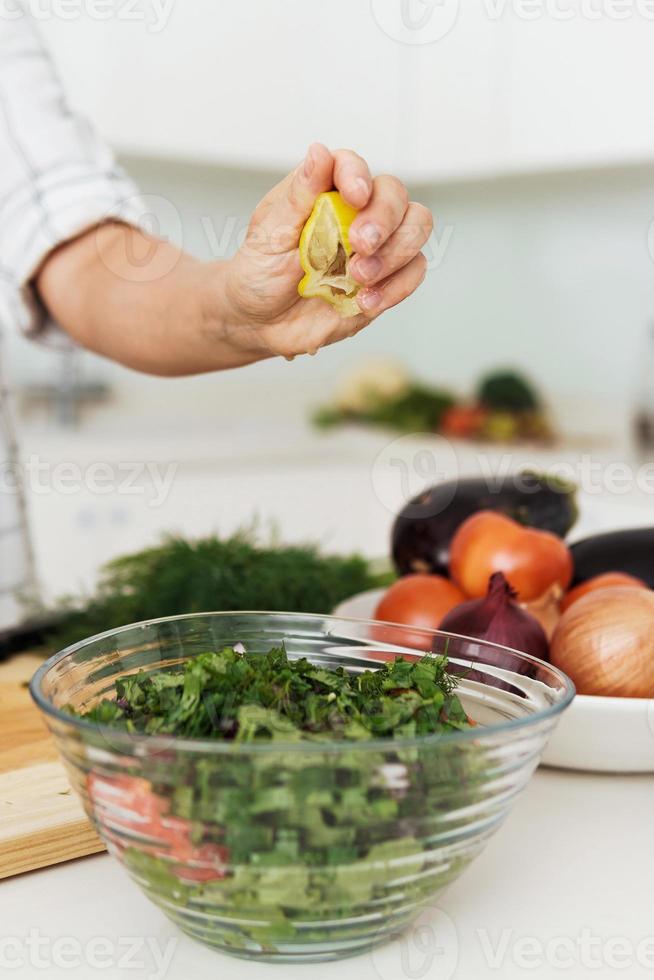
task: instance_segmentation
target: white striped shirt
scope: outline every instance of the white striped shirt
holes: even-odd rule
[[[0,327],[4,330],[19,329],[32,336],[53,334],[56,328],[42,308],[30,282],[52,248],[111,217],[138,223],[141,216],[136,189],[115,162],[111,152],[87,121],[70,110],[57,75],[26,10],[8,19],[4,11],[0,15]],[[0,628],[16,623],[23,616],[37,596],[36,577],[31,554],[23,493],[20,486],[13,426],[0,347]]]

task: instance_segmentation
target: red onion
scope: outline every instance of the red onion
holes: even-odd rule
[[[486,597],[465,602],[447,613],[439,627],[443,631],[488,641],[547,660],[549,652],[546,634],[537,619],[523,609],[515,602],[516,594],[501,571],[491,575]]]

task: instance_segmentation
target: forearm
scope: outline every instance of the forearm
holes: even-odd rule
[[[169,243],[143,234],[132,227],[116,223],[104,225],[59,248],[46,260],[36,279],[36,287],[49,313],[78,344],[136,370],[158,375],[181,376],[242,366],[265,357],[267,353],[252,343],[252,333],[235,320],[228,300],[226,279],[227,263],[205,263],[191,257]]]

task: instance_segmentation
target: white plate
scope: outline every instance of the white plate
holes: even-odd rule
[[[545,750],[542,760],[544,764],[559,768],[588,771],[620,773],[637,773],[654,772],[654,699],[640,699],[601,697],[577,695],[568,709],[563,714]],[[358,594],[338,605],[333,615],[350,618],[373,619],[376,607],[385,590],[377,589]]]

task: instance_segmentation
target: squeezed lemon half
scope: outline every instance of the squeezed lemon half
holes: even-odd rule
[[[358,212],[344,201],[337,191],[321,193],[316,200],[313,210],[303,229],[299,246],[300,261],[305,274],[298,287],[299,295],[305,297],[320,297],[334,306],[342,317],[352,317],[362,312],[355,298],[360,286],[349,273],[349,261],[352,251],[349,240],[349,229]]]

